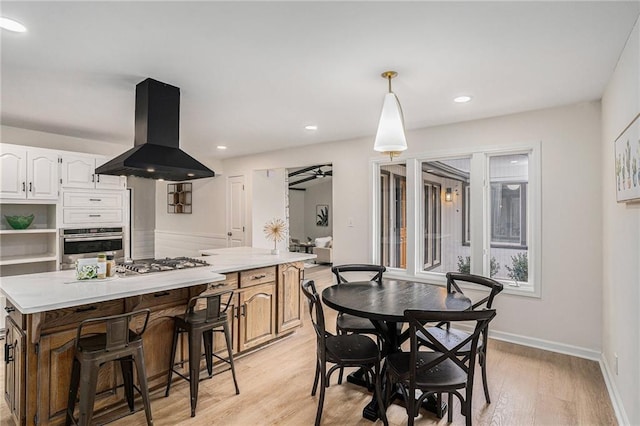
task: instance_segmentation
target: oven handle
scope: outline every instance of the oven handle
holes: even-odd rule
[[[77,242],[92,241],[96,241],[113,240],[122,239],[122,235],[118,236],[112,236],[96,237],[76,238],[64,238],[65,243],[66,242]]]

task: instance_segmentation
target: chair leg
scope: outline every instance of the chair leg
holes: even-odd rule
[[[382,380],[380,368],[380,364],[376,362],[375,367],[374,379],[375,381],[375,387],[374,391],[376,395],[379,408],[379,412],[380,418],[385,426],[389,425],[388,424],[388,420],[386,416],[386,404],[383,398],[382,393],[382,389],[381,384]]]
[[[315,396],[318,384],[320,373],[320,366],[319,361],[320,360],[316,359],[316,369],[315,373],[314,382],[312,388],[311,396]]]
[[[144,352],[142,347],[139,347],[136,353],[133,357],[133,361],[135,362],[137,372],[138,380],[140,387],[140,391],[143,403],[148,426],[152,426],[153,424],[150,402],[149,390],[144,359]]]
[[[213,375],[213,330],[209,330],[202,333],[205,352],[205,356],[207,371],[210,379]]]
[[[176,324],[174,327],[173,341],[172,343],[170,363],[168,374],[167,387],[165,393],[165,397],[168,397],[170,393],[170,389],[172,382],[172,377],[174,366],[175,359],[175,355],[177,348],[178,337],[179,333],[178,327]]]
[[[119,359],[123,378],[124,389],[126,398],[130,411],[133,412],[134,410],[134,404],[133,381],[133,360],[131,356],[127,356]]]
[[[338,379],[338,383],[339,385],[342,384],[344,369],[344,367],[340,367]]]
[[[487,379],[486,372],[486,352],[482,351],[479,355],[479,360],[481,368],[482,378],[486,403],[489,404],[491,403],[489,392]]]
[[[73,414],[75,407],[79,384],[80,382],[80,362],[74,357],[72,368],[72,373],[70,385],[68,398],[67,413],[65,425],[70,426],[73,422]]]
[[[97,363],[86,363],[83,370],[80,375],[79,396],[79,412],[78,425],[83,426],[87,426],[91,424],[97,384],[98,376],[100,365]]]
[[[453,420],[453,395],[454,394],[450,393],[448,395],[448,421],[450,424]]]
[[[201,334],[191,330],[189,333],[189,373],[190,391],[191,413],[191,417],[195,417],[195,412],[197,404],[199,380],[201,349]]]
[[[322,414],[325,395],[327,385],[326,382],[326,364],[322,361],[320,368],[320,394],[318,404],[317,412],[315,422],[315,426],[319,426],[321,421]]]
[[[409,388],[407,405],[408,421],[408,426],[413,426],[415,421],[416,409],[415,392],[415,388],[410,386]]]
[[[236,391],[236,395],[240,393],[236,377],[233,354],[232,341],[231,337],[228,323],[225,322],[223,325],[228,354],[232,375]]]

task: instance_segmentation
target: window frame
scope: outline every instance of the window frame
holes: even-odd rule
[[[406,165],[407,179],[407,269],[387,268],[386,276],[444,285],[446,281],[445,274],[421,270],[423,262],[422,239],[419,233],[424,219],[421,214],[422,182],[421,164],[426,161],[435,161],[467,157],[471,158],[470,174],[472,177],[468,186],[463,186],[461,205],[481,205],[480,209],[471,210],[477,214],[469,219],[469,234],[471,238],[471,273],[477,274],[486,271],[486,277],[490,274],[491,231],[490,194],[490,157],[514,154],[524,154],[528,155],[527,212],[526,234],[529,263],[529,275],[528,282],[515,287],[510,280],[498,279],[505,284],[505,293],[540,298],[542,293],[541,272],[541,169],[540,162],[541,141],[504,146],[476,147],[469,149],[448,150],[408,155],[404,154],[392,161],[376,158],[370,159],[370,215],[371,219],[370,238],[370,258],[373,263],[381,264],[378,248],[379,212],[381,202],[379,192],[380,166],[385,165],[392,165],[402,161]],[[468,198],[464,195],[465,191],[470,191]]]

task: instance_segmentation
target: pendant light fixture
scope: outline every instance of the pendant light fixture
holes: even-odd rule
[[[380,75],[388,81],[388,93],[384,96],[383,106],[375,139],[374,150],[389,155],[391,160],[407,148],[402,110],[397,97],[391,90],[391,79],[396,77],[398,73],[394,71],[386,71]]]

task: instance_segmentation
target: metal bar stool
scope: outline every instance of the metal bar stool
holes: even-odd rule
[[[233,377],[236,394],[240,394],[236,378],[231,339],[227,315],[227,311],[232,302],[233,290],[213,295],[197,296],[190,299],[184,315],[175,317],[174,334],[171,355],[171,363],[169,368],[167,388],[165,396],[169,396],[173,372],[190,382],[191,417],[195,416],[198,394],[198,387],[200,379],[200,361],[202,356],[201,341],[204,341],[206,364],[209,378],[213,377],[213,356],[229,364]],[[175,356],[179,334],[184,332],[188,333],[189,359],[189,373],[188,377],[175,370],[175,365],[180,363],[175,363]],[[213,332],[224,332],[229,359],[222,358],[213,352]],[[197,309],[204,305],[204,309]]]
[[[138,311],[117,315],[88,319],[81,322],[78,326],[66,417],[66,425],[73,423],[83,426],[91,424],[99,370],[102,365],[110,361],[120,361],[126,398],[130,411],[134,412],[134,388],[141,394],[148,425],[153,425],[149,396],[149,392],[145,369],[142,336],[147,326],[150,310],[144,309]],[[133,385],[133,366],[135,362],[140,389]],[[73,417],[78,392],[80,394],[79,401],[79,417],[77,421]],[[89,328],[103,330],[105,332],[89,333],[83,334],[83,330]],[[130,327],[141,322],[142,326],[133,331]]]

